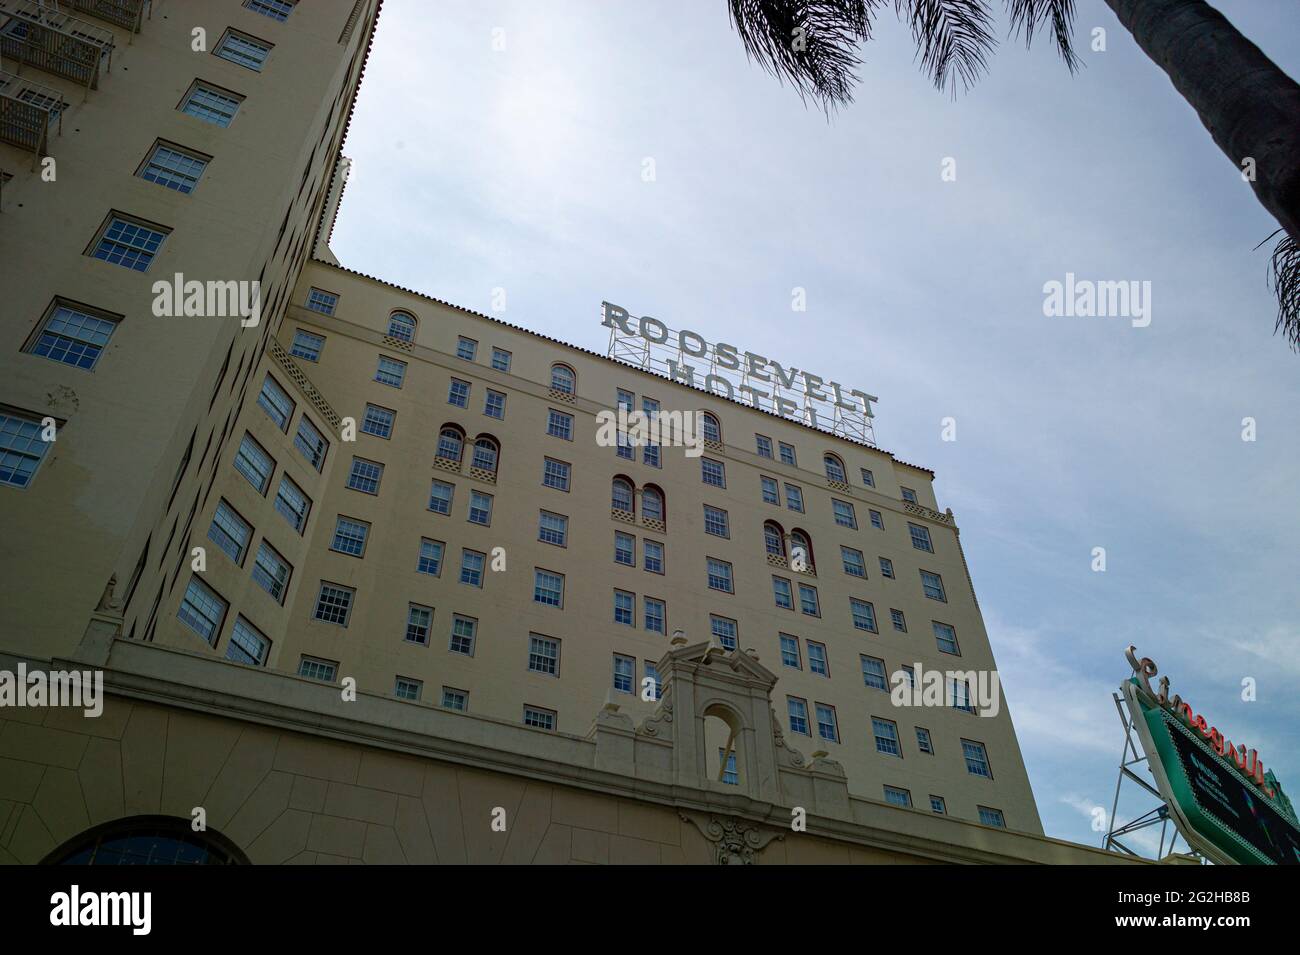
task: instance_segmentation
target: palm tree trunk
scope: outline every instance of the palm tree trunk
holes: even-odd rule
[[[1291,236],[1300,241],[1300,86],[1239,32],[1225,17],[1203,0],[1105,0],[1124,27],[1128,29],[1144,52],[1166,72],[1176,89],[1195,110],[1217,144],[1241,172],[1247,157],[1255,161],[1256,176],[1252,186],[1259,201]]]

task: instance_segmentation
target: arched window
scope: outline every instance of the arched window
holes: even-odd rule
[[[551,366],[551,389],[567,394],[574,394],[576,390],[576,374],[573,369],[564,364],[556,363]]]
[[[440,431],[436,455],[439,458],[460,463],[462,459],[464,439],[463,432],[453,426],[446,426]]]
[[[764,540],[766,553],[770,555],[785,558],[785,545],[781,528],[775,522],[767,521],[763,525]]]
[[[645,520],[665,520],[664,500],[663,493],[655,487],[647,485],[642,490],[642,515]]]
[[[408,342],[414,342],[416,326],[416,319],[408,313],[401,311],[395,311],[389,317],[388,336]]]
[[[824,454],[824,465],[827,478],[834,481],[846,482],[846,474],[843,462],[835,455],[831,453]]]
[[[615,478],[612,485],[612,508],[630,513],[634,513],[633,492],[631,483],[621,478]]]
[[[795,559],[797,547],[803,550],[803,557],[809,567],[815,567],[815,562],[810,538],[803,530],[794,529],[790,532],[791,560]]]
[[[248,858],[230,839],[210,828],[200,832],[192,831],[191,819],[153,815],[120,819],[93,827],[68,840],[42,860],[43,865],[222,865],[249,864]]]
[[[721,431],[718,419],[711,413],[707,412],[703,412],[701,417],[703,436],[705,440],[721,443]]]
[[[496,441],[489,437],[480,437],[475,441],[472,458],[472,466],[493,473],[497,472],[498,455],[499,449]]]

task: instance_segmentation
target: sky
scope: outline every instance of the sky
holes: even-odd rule
[[[1299,803],[1300,652],[1299,359],[1277,335],[1263,240],[1277,227],[1192,111],[1100,0],[1079,0],[1075,35],[1085,67],[1072,77],[1041,36],[1031,49],[1005,34],[980,83],[955,97],[937,91],[916,66],[910,33],[888,13],[863,51],[855,102],[828,117],[746,59],[723,0],[521,2],[386,0],[344,152],[355,162],[331,243],[343,265],[475,310],[492,312],[494,288],[507,292],[502,319],[602,353],[601,300],[851,383],[877,396],[875,440],[902,459],[934,469],[940,508],[952,507],[1047,834],[1097,846],[1093,809],[1110,809],[1124,736],[1111,696],[1128,671],[1123,650],[1134,643],[1200,712],[1260,752]],[[1070,273],[1084,280],[1150,282],[1150,319],[1044,315],[1044,285]],[[1217,7],[1291,76],[1300,77],[1300,11],[1292,0],[1218,0]],[[806,289],[807,312],[792,312],[792,289]],[[943,441],[943,418],[956,419],[955,441]],[[1091,49],[1094,28],[1104,29],[1105,51]],[[1243,418],[1255,419],[1254,441],[1243,440]],[[1096,547],[1105,548],[1105,572],[1093,570]]]

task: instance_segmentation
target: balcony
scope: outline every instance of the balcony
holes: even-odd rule
[[[61,132],[61,118],[66,105],[58,91],[29,81],[6,71],[0,71],[0,140],[33,153],[33,170],[38,159],[49,153],[48,142],[51,131]]]
[[[100,69],[111,69],[111,55],[115,42],[112,32],[51,8],[39,6],[35,0],[1,0],[0,5],[0,56],[16,61],[19,72],[28,65],[83,85],[88,90],[98,88]]]
[[[63,0],[63,4],[78,12],[87,14],[135,33],[140,32],[146,0]]]

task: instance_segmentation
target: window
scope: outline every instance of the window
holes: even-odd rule
[[[293,10],[297,0],[245,0],[244,7],[279,21],[284,22]]]
[[[793,610],[793,601],[791,584],[789,580],[774,575],[772,578],[775,602],[776,608]]]
[[[453,378],[450,382],[447,402],[451,405],[462,408],[468,408],[471,387],[469,382]]]
[[[927,528],[908,522],[908,525],[912,543],[912,546],[916,549],[931,553],[934,553],[929,532]]]
[[[492,350],[492,356],[491,365],[493,369],[504,372],[510,372],[512,355],[509,351],[494,347]]]
[[[158,141],[137,174],[143,179],[184,194],[193,192],[211,157]]]
[[[616,391],[616,403],[618,407],[630,411],[634,406],[635,399],[633,393],[619,387]]]
[[[534,601],[550,606],[561,607],[563,600],[564,579],[562,575],[539,569],[535,569],[535,578]]]
[[[647,486],[642,489],[642,515],[645,520],[655,520],[662,521],[664,517],[664,511],[663,498],[661,492],[651,486]]]
[[[862,672],[865,687],[883,690],[887,690],[888,685],[885,662],[881,659],[864,655],[860,656]]]
[[[932,626],[938,648],[942,652],[960,656],[955,630],[951,625],[943,623],[932,621]]]
[[[540,512],[539,539],[543,542],[563,547],[567,542],[567,517],[544,510]]]
[[[527,726],[549,731],[554,731],[556,723],[556,715],[554,711],[526,705],[524,709],[523,723]]]
[[[707,534],[724,538],[729,538],[729,525],[728,514],[725,510],[704,504],[704,529]]]
[[[26,349],[29,353],[78,368],[89,370],[94,368],[116,328],[119,320],[104,313],[91,311],[56,299],[39,333]]]
[[[331,549],[341,553],[359,557],[363,557],[370,524],[338,515],[336,529],[332,540]]]
[[[834,707],[826,704],[815,703],[815,711],[818,727],[818,734],[820,738],[831,742],[839,742],[836,713]]]
[[[570,467],[568,463],[549,458],[545,458],[544,463],[543,486],[567,492],[570,484]],[[630,488],[629,490],[629,504],[630,502]]]
[[[635,460],[635,449],[631,444],[625,432],[619,431],[616,437],[616,455],[621,458],[629,460]]]
[[[308,309],[328,315],[334,315],[339,296],[314,287],[310,289],[305,305]]]
[[[1001,810],[982,806],[977,806],[980,824],[1001,828],[1005,828],[1005,822],[1003,814]]]
[[[828,453],[824,455],[824,469],[828,480],[845,483],[847,479],[843,463],[835,454]]]
[[[334,661],[329,661],[303,656],[300,660],[298,675],[303,677],[328,683],[335,682],[337,675],[338,663]]]
[[[762,502],[779,506],[780,501],[777,481],[767,476],[760,476],[762,495]]]
[[[901,751],[896,724],[892,721],[872,717],[873,734],[877,751],[883,754],[901,757]]]
[[[800,608],[802,613],[813,616],[820,616],[819,601],[818,594],[816,588],[805,584],[800,583],[798,587],[800,600]]]
[[[262,408],[276,425],[280,431],[287,432],[289,421],[295,409],[295,404],[269,373],[265,379],[257,400],[258,406]]]
[[[505,415],[506,394],[487,388],[485,396],[484,414],[489,417],[500,420],[504,419]]]
[[[236,619],[224,658],[231,661],[256,666],[265,665],[271,642],[241,616]]]
[[[647,443],[643,448],[643,463],[650,467],[661,468],[661,463],[660,446],[652,443]]]
[[[886,785],[885,784],[884,789],[885,801],[889,804],[905,808],[911,808],[912,806],[910,791]]]
[[[717,639],[720,646],[729,651],[737,649],[738,627],[737,622],[733,619],[710,614],[711,633]]]
[[[352,461],[351,468],[347,484],[348,488],[374,495],[378,493],[384,466],[379,463],[360,458],[355,456]]]
[[[405,634],[405,641],[425,646],[429,643],[433,612],[432,608],[415,604],[408,604],[408,619]]]
[[[414,342],[417,324],[416,319],[408,313],[401,311],[396,311],[390,314],[387,332],[388,336],[405,342]]]
[[[846,574],[860,578],[866,578],[864,558],[861,551],[841,545],[841,550],[843,569]]]
[[[644,569],[649,572],[660,574],[664,574],[664,547],[662,543],[647,539],[643,541],[644,563]]]
[[[916,494],[914,490],[904,487],[900,487],[903,500],[912,503],[918,503]]]
[[[449,647],[449,651],[473,657],[476,639],[477,619],[454,614]]]
[[[204,121],[224,128],[230,125],[244,99],[242,95],[218,88],[196,80],[180,105],[180,111]]]
[[[396,679],[394,693],[395,697],[399,699],[411,701],[418,701],[422,692],[422,681],[398,676]]]
[[[254,71],[260,72],[273,45],[268,42],[257,39],[249,35],[228,28],[213,52],[217,56]]]
[[[908,688],[913,690],[916,685],[914,667],[909,665],[903,665],[900,671],[896,671],[894,675],[895,680],[898,676],[898,673],[901,672]]]
[[[438,480],[433,480],[431,487],[429,510],[439,514],[450,515],[454,489],[454,485]]]
[[[756,444],[756,451],[759,456],[770,459],[773,458],[773,446],[770,438],[760,434],[755,434]]]
[[[803,512],[804,508],[803,501],[802,489],[795,485],[785,483],[786,505],[788,509],[799,512]]]
[[[109,217],[96,239],[89,254],[93,257],[137,271],[144,272],[148,269],[169,231],[165,227],[149,224],[113,213]]]
[[[436,457],[445,460],[451,461],[460,464],[462,457],[464,436],[460,430],[451,426],[441,428],[436,449]]]
[[[443,687],[442,692],[442,700],[441,704],[442,708],[463,712],[467,710],[468,691],[447,687]]]
[[[725,488],[725,468],[723,463],[706,457],[701,457],[702,479],[704,484],[721,488]]]
[[[726,764],[721,777],[721,783],[729,785],[739,785],[739,778],[736,763],[736,754],[734,750],[726,753],[723,747],[718,748],[720,763],[725,758]]]
[[[530,634],[529,662],[528,667],[530,671],[552,676],[558,676],[559,641],[548,637]]]
[[[378,359],[378,365],[374,380],[392,387],[402,388],[407,363],[381,355]]]
[[[880,557],[879,561],[881,576],[887,579],[894,579],[895,577],[892,561],[888,558]]]
[[[495,474],[497,470],[499,452],[497,443],[492,439],[487,437],[480,437],[475,442],[472,455],[471,466],[477,469]]]
[[[802,669],[802,665],[798,638],[787,634],[779,634],[781,660],[783,665],[796,669]]]
[[[808,666],[809,672],[829,678],[827,654],[825,645],[808,639],[807,644]]]
[[[884,531],[884,524],[882,514],[878,511],[873,509],[869,509],[869,515],[871,526],[876,529]]]
[[[634,616],[635,596],[631,593],[619,590],[614,590],[614,623],[622,625],[634,626]]]
[[[878,632],[873,603],[856,598],[850,598],[851,616],[853,624],[856,629],[867,631],[874,633]]]
[[[572,440],[573,424],[574,419],[572,415],[549,408],[548,417],[547,434],[566,440]]]
[[[459,582],[475,587],[481,587],[485,558],[483,553],[463,548]]]
[[[223,498],[217,507],[207,536],[237,565],[242,566],[244,555],[252,534],[252,527],[238,515]]]
[[[663,601],[655,598],[645,597],[644,602],[644,627],[645,631],[666,634],[666,606]]]
[[[311,502],[298,486],[286,475],[282,475],[275,502],[275,508],[286,520],[292,528],[300,534],[303,532],[311,506]]]
[[[788,714],[791,732],[811,736],[807,715],[807,705],[805,700],[793,697],[787,697]]]
[[[923,587],[923,591],[926,597],[937,601],[946,602],[946,595],[940,575],[922,570],[920,573]]]
[[[291,346],[290,354],[295,357],[312,362],[318,362],[325,341],[324,337],[298,328],[295,333]]]
[[[456,354],[458,358],[469,361],[474,361],[476,357],[478,343],[475,341],[462,336],[458,338]]]
[[[440,576],[441,566],[445,548],[444,543],[426,538],[421,538],[419,554],[417,564],[417,572],[434,576]]]
[[[613,654],[613,687],[616,692],[630,693],[634,692],[635,676],[635,659],[619,654]]]
[[[779,526],[773,522],[769,521],[764,523],[763,528],[765,552],[769,555],[783,559],[785,555],[785,549],[784,540]]]
[[[493,500],[492,496],[476,490],[472,490],[469,506],[468,517],[468,522],[490,527]]]
[[[865,486],[874,488],[875,486],[874,474],[870,469],[864,468],[860,468],[860,472],[862,481]]]
[[[275,466],[274,462],[256,441],[246,433],[237,452],[234,465],[260,494],[265,494],[270,478]],[[4,455],[4,465],[8,466],[9,453]]]
[[[707,557],[707,579],[709,589],[729,593],[734,593],[733,585],[732,566],[729,562]]]
[[[656,665],[651,661],[644,661],[644,670],[645,678],[651,681],[653,686],[654,700],[659,700],[662,695],[662,685]]]
[[[643,463],[649,466],[657,468],[661,466],[660,449],[658,445],[647,443],[643,449]],[[643,397],[642,402],[642,409],[646,416],[648,421],[652,423],[657,420],[660,408],[659,402],[653,398]]]
[[[328,442],[320,432],[304,414],[300,419],[294,443],[306,461],[318,472],[322,471],[323,465],[328,448]]]
[[[977,712],[972,700],[972,696],[970,684],[964,681],[953,679],[951,683],[950,696],[953,708],[966,713],[973,714]]]
[[[279,604],[283,604],[292,571],[291,567],[277,551],[263,539],[257,553],[252,571],[252,578]]]
[[[385,439],[391,438],[395,420],[396,411],[367,403],[361,430],[365,433]]]
[[[631,535],[615,531],[615,563],[634,567],[636,563],[635,556],[635,538]]]
[[[980,776],[991,779],[992,776],[984,744],[980,742],[962,739],[961,743],[964,760],[969,774]]]
[[[355,590],[322,581],[314,614],[315,619],[347,627]]]
[[[720,424],[716,416],[709,412],[702,412],[700,416],[701,429],[704,440],[717,443],[721,443],[721,435]]]
[[[832,500],[835,523],[839,526],[857,530],[856,516],[853,505],[851,503],[835,499]]]
[[[795,450],[792,446],[780,441],[779,446],[780,461],[784,464],[791,466],[797,466],[797,462]]]
[[[219,595],[196,576],[192,576],[179,609],[178,618],[212,646],[216,644],[228,605]]]
[[[929,755],[933,755],[934,751],[931,737],[928,729],[920,727],[915,728],[918,747],[921,753]]]
[[[571,367],[561,364],[554,364],[551,368],[551,389],[566,394],[574,394],[576,390],[576,374]]]

